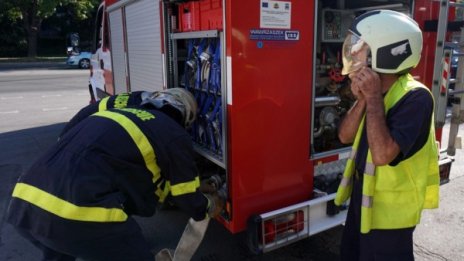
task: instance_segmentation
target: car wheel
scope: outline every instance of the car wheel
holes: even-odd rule
[[[87,69],[90,68],[90,60],[88,59],[81,59],[79,62],[79,68],[83,69]]]

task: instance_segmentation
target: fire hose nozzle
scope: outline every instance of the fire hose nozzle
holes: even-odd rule
[[[212,185],[217,190],[218,190],[223,186],[221,185],[225,182],[223,182],[221,177],[219,177],[221,176],[216,174],[216,175],[211,176],[208,180],[208,183]]]
[[[208,180],[208,183],[215,188],[215,189],[219,196],[225,200],[227,197],[227,188],[226,183],[221,176],[216,174],[216,175],[211,176]]]

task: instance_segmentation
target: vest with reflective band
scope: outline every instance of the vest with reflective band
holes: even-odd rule
[[[395,229],[412,227],[419,223],[422,209],[438,208],[439,179],[438,156],[438,150],[435,140],[435,131],[433,121],[431,123],[428,139],[422,148],[409,158],[402,161],[396,166],[385,165],[381,166],[374,166],[370,149],[369,148],[363,178],[361,213],[361,233],[367,233],[372,229]],[[352,151],[347,163],[335,200],[335,205],[341,205],[350,197],[352,190],[353,177],[355,172],[355,159],[365,119],[363,118],[359,127],[352,147]],[[424,85],[416,81],[408,74],[399,78],[390,89],[384,99],[385,114],[409,91],[416,88],[423,88],[430,92]]]

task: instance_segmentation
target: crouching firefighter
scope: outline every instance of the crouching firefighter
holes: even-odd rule
[[[43,251],[43,260],[74,260],[78,258],[86,260],[155,260],[149,246],[143,237],[139,226],[131,216],[135,215],[148,217],[154,214],[158,204],[162,202],[168,197],[180,208],[197,221],[218,215],[223,207],[224,201],[217,193],[205,194],[201,193],[200,182],[194,160],[193,149],[190,137],[183,127],[188,128],[196,118],[197,105],[193,96],[185,89],[174,88],[152,93],[139,107],[102,110],[83,120],[64,134],[61,139],[39,158],[26,173],[20,177],[13,191],[8,213],[6,218],[23,236]]]

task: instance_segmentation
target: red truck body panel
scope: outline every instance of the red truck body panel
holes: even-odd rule
[[[231,203],[232,201],[232,221],[226,225],[233,231],[239,231],[245,227],[247,219],[252,215],[276,209],[309,199],[313,188],[313,169],[310,157],[310,150],[312,83],[314,38],[314,1],[292,1],[291,30],[299,31],[300,41],[264,41],[250,40],[250,31],[259,28],[260,4],[251,4],[246,0],[229,1],[226,16],[228,20],[226,30],[229,42],[227,49],[228,58],[232,61],[232,102],[228,106],[228,148],[229,162],[228,169]]]

